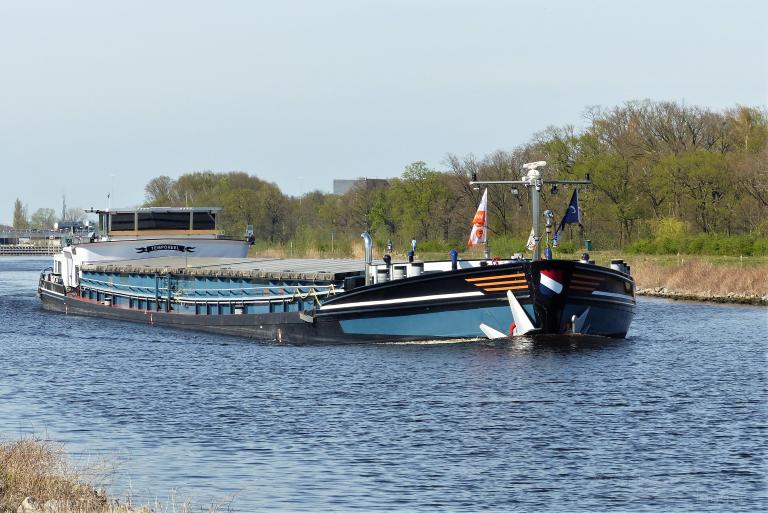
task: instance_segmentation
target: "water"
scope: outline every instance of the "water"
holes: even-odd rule
[[[101,479],[114,495],[167,499],[172,492],[201,506],[222,502],[237,511],[750,511],[766,509],[766,337],[768,309],[642,299],[628,340],[568,339],[560,343],[493,342],[306,347],[283,347],[226,337],[43,312],[35,295],[36,277],[48,259],[0,259],[0,438],[13,439],[34,434],[63,442],[81,464],[105,459],[116,468]]]

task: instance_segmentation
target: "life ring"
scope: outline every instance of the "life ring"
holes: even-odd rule
[[[509,329],[509,334],[510,336],[514,336],[515,334],[514,332],[516,328],[516,324],[514,321],[510,324]]]

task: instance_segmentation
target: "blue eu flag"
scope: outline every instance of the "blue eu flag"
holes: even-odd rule
[[[579,223],[580,219],[579,211],[578,190],[577,188],[573,193],[571,200],[565,215],[563,219],[560,224],[561,228],[566,224],[575,223]]]
[[[578,189],[575,189],[574,191],[567,210],[553,237],[553,245],[556,246],[559,242],[560,235],[566,224],[580,223],[580,215],[578,197]]]

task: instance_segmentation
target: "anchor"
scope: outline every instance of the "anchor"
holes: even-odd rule
[[[525,310],[514,295],[509,289],[507,295],[515,326],[510,334],[503,333],[483,323],[478,326],[489,339],[506,338],[510,336],[521,336],[538,332],[541,328],[536,327],[533,323]]]
[[[535,326],[525,310],[511,291],[507,291],[507,296],[513,318],[514,327],[511,333],[506,334],[483,323],[478,326],[488,339],[494,339],[507,338],[511,336],[522,336],[528,334],[535,334],[542,329]],[[582,333],[587,326],[587,321],[591,307],[587,307],[579,316],[573,315],[571,319],[571,333],[576,334]]]

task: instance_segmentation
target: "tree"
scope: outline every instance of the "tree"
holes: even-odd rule
[[[424,162],[418,161],[407,166],[400,179],[393,180],[388,197],[392,204],[392,214],[400,227],[408,233],[401,236],[425,239],[440,239],[445,237],[442,222],[448,212],[450,196],[447,183],[448,176],[428,168]]]
[[[595,213],[607,219],[615,219],[619,224],[618,237],[619,247],[623,246],[624,242],[630,240],[635,223],[642,217],[641,212],[642,196],[638,187],[637,175],[632,165],[632,160],[619,153],[601,145],[599,137],[591,135],[585,137],[585,145],[591,148],[579,160],[575,167],[576,171],[580,174],[592,174],[593,187],[608,201],[594,206],[599,208]]]
[[[220,196],[220,204],[224,209],[219,219],[220,226],[228,235],[238,236],[244,233],[247,225],[254,225],[255,234],[257,238],[263,238],[263,227],[259,226],[258,218],[261,213],[257,211],[259,206],[257,191],[246,189],[240,189],[238,190],[230,190]]]
[[[83,222],[86,218],[86,214],[81,207],[72,207],[66,209],[65,216],[61,221],[70,222]]]
[[[374,223],[373,212],[388,185],[383,181],[360,178],[354,185],[345,195],[346,202],[350,211],[353,225],[358,227],[362,230],[371,230]]]
[[[732,190],[732,182],[726,171],[726,163],[725,158],[721,153],[702,151],[690,151],[675,155],[671,155],[665,158],[659,166],[670,170],[669,174],[674,175],[682,187],[685,213],[693,217],[694,221],[703,232],[711,232],[727,227],[731,214],[728,198]]]
[[[262,213],[262,218],[267,227],[265,232],[271,242],[280,242],[285,240],[287,235],[285,231],[285,220],[287,207],[287,203],[284,196],[277,185],[273,183],[263,182],[263,185],[258,192],[258,201],[263,207]]]
[[[727,133],[726,136],[729,146],[734,152],[751,153],[759,153],[766,145],[768,137],[768,113],[764,110],[741,106],[734,110],[727,111],[723,123]]]
[[[145,187],[145,196],[147,205],[158,206],[172,206],[178,204],[178,193],[176,187],[176,182],[168,176],[162,175],[151,180]]]
[[[49,208],[39,208],[30,216],[30,227],[37,229],[52,229],[54,224],[56,221],[56,215],[54,210]]]
[[[170,198],[175,201],[174,205],[185,204],[200,206],[213,205],[217,204],[218,195],[230,189],[227,183],[221,183],[226,181],[227,174],[221,173],[214,173],[210,171],[205,171],[201,172],[196,172],[183,175],[176,181],[175,189],[177,196]]]
[[[396,235],[399,226],[393,215],[392,204],[388,197],[387,190],[378,190],[375,196],[369,215],[372,233],[385,235],[388,239]]]
[[[29,228],[29,223],[27,210],[27,206],[22,204],[21,200],[17,198],[14,205],[13,224],[14,229],[25,229]]]

